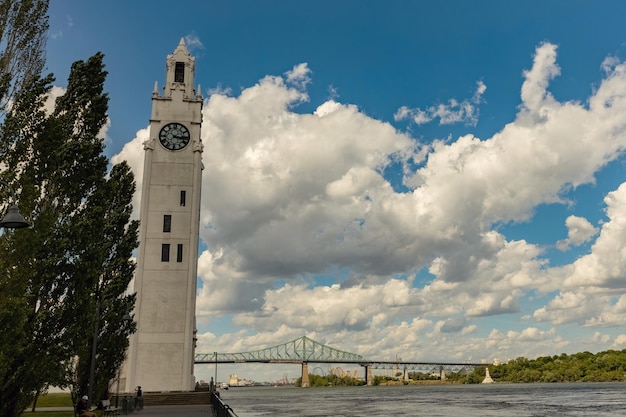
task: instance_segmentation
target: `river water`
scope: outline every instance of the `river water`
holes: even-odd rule
[[[293,387],[237,387],[221,392],[222,399],[239,417],[284,416],[311,417],[364,417],[379,416],[480,417],[487,416],[512,417],[554,417],[577,416],[595,417],[626,416],[626,383],[607,383],[531,384],[424,385],[356,387],[299,388]]]

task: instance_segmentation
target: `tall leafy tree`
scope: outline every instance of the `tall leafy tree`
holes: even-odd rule
[[[7,104],[23,86],[29,84],[39,77],[45,62],[45,46],[48,27],[48,13],[49,0],[0,0],[0,113],[4,112]]]
[[[137,244],[137,222],[128,223],[132,209],[130,202],[135,186],[130,168],[125,162],[113,167],[106,183],[99,187],[76,224],[78,233],[75,239],[80,245],[80,254],[81,260],[77,265],[82,276],[92,278],[92,282],[85,282],[75,287],[79,317],[83,311],[84,323],[76,322],[76,333],[84,335],[76,339],[75,351],[80,352],[77,368],[77,377],[74,384],[76,394],[89,392],[88,386],[92,351],[96,342],[94,399],[101,398],[108,389],[110,381],[116,377],[116,372],[122,363],[128,343],[127,337],[130,330],[135,329],[123,318],[130,315],[134,300],[134,295],[124,295],[133,274],[135,265],[130,262],[130,257]]]
[[[19,235],[4,229],[0,244],[0,324],[1,328],[0,347],[0,416],[14,416],[26,407],[34,392],[40,391],[46,387],[45,381],[59,381],[62,374],[59,358],[65,358],[70,354],[62,348],[55,303],[48,306],[51,300],[62,299],[63,292],[55,281],[46,279],[56,268],[47,269],[46,265],[60,264],[58,255],[52,256],[48,231],[40,225],[49,222],[50,216],[42,216],[34,208],[36,186],[32,182],[22,188],[17,185],[16,177],[20,177],[25,183],[33,171],[27,164],[27,154],[34,160],[33,138],[42,135],[45,130],[46,119],[42,110],[43,94],[49,89],[48,84],[52,79],[48,77],[29,86],[17,94],[12,113],[8,115],[1,129],[0,154],[3,178],[18,192],[21,211],[28,210],[39,225],[30,229],[20,230]],[[6,202],[12,197],[4,187],[1,201]],[[47,292],[45,300],[38,295]]]
[[[133,310],[134,295],[125,293],[135,268],[131,256],[137,245],[137,222],[130,219],[134,180],[128,165],[124,163],[111,167],[103,154],[104,144],[100,133],[107,120],[108,97],[104,90],[105,72],[102,54],[98,53],[86,61],[75,62],[72,66],[66,93],[58,98],[53,115],[45,115],[42,109],[43,94],[51,88],[51,76],[34,82],[18,94],[1,130],[0,158],[7,169],[0,174],[17,186],[21,213],[30,213],[31,229],[5,232],[0,239],[0,322],[5,318],[13,325],[3,331],[3,339],[12,343],[0,343],[0,411],[1,416],[17,416],[33,397],[49,385],[74,386],[83,393],[87,391],[93,345],[96,341],[96,383],[93,388],[94,397],[99,397],[107,388],[123,358],[134,325],[122,319]]]

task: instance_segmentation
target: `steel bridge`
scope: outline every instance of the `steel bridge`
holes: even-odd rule
[[[409,370],[430,373],[438,373],[442,376],[451,372],[471,371],[477,367],[485,367],[489,364],[483,363],[457,362],[432,362],[404,361],[400,359],[393,361],[382,361],[369,359],[357,354],[344,351],[325,345],[304,336],[297,339],[275,346],[254,351],[234,353],[223,353],[215,352],[210,354],[200,353],[195,354],[195,364],[244,363],[293,363],[302,365],[302,387],[308,387],[308,363],[328,363],[357,364],[365,368],[365,380],[367,385],[371,385],[373,380],[372,375],[372,369],[390,369],[403,370],[406,379]]]

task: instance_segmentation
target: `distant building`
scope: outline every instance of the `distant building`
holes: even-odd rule
[[[231,386],[238,386],[239,384],[239,379],[237,374],[230,374],[228,384]]]

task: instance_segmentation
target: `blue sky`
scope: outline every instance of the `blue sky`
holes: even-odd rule
[[[626,143],[626,30],[623,24],[626,6],[623,1],[316,1],[208,1],[112,3],[59,0],[51,3],[47,71],[55,73],[61,94],[72,62],[104,52],[111,119],[104,134],[112,161],[128,160],[136,173],[141,173],[154,83],[164,84],[166,57],[183,37],[196,62],[196,80],[205,98],[202,138],[205,145],[197,317],[200,351],[237,352],[268,347],[306,335],[325,344],[385,361],[397,356],[417,360],[487,360],[626,348],[626,252],[626,192],[623,150]],[[250,366],[222,370],[252,379],[282,379],[285,369]],[[195,374],[206,379],[214,371],[201,368]]]

